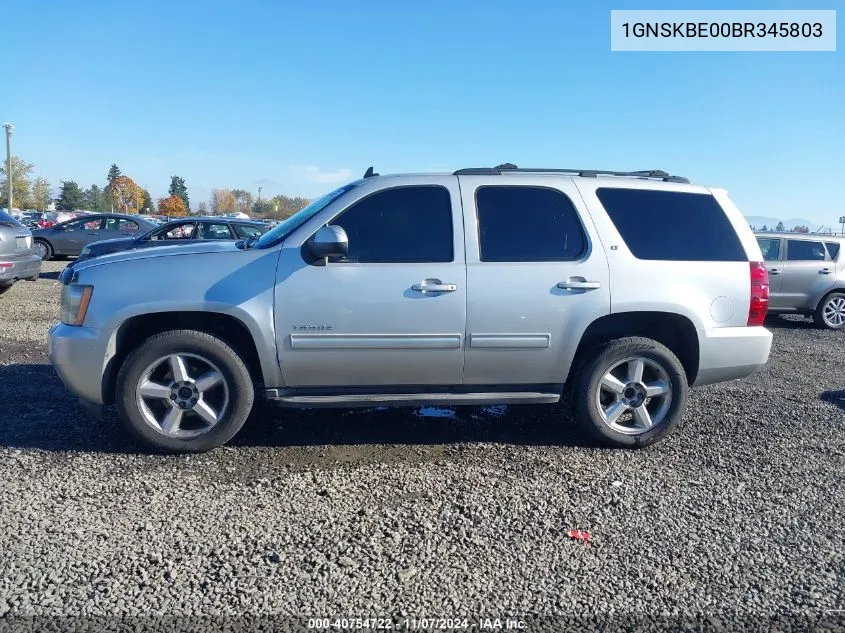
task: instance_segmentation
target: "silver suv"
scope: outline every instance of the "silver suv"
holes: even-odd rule
[[[770,277],[770,291],[769,314],[801,314],[812,317],[818,326],[831,329],[845,329],[845,258],[842,254],[845,238],[813,234],[760,232],[757,237]]]
[[[327,194],[265,234],[235,243],[215,242],[129,251],[86,260],[63,274],[62,322],[50,329],[50,357],[62,380],[89,408],[114,403],[129,430],[147,446],[164,451],[206,451],[234,437],[259,399],[298,407],[444,404],[555,403],[567,392],[580,424],[600,442],[619,447],[644,447],[667,435],[681,420],[689,387],[744,377],[767,362],[773,336],[762,326],[768,302],[767,274],[754,234],[725,191],[695,185],[662,172],[524,169],[508,164],[493,168],[463,169],[453,173],[379,176],[369,169],[364,177]]]

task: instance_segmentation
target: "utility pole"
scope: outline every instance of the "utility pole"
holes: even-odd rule
[[[13,207],[12,165],[11,142],[11,136],[13,128],[13,125],[9,123],[5,123],[4,126],[6,133],[7,166],[7,188],[8,212],[11,215]]]
[[[258,186],[258,197],[257,201],[260,205],[261,198],[261,194],[262,188],[261,186]]]

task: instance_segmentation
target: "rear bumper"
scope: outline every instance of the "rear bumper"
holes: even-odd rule
[[[64,385],[80,399],[96,405],[103,405],[103,376],[107,361],[110,356],[109,351],[112,337],[110,332],[85,327],[71,326],[60,323],[49,329],[49,358]]]
[[[706,385],[746,377],[762,367],[767,363],[772,343],[772,333],[764,327],[727,327],[708,330],[699,339],[699,368],[694,386]]]
[[[16,256],[12,257],[0,255],[0,282],[21,280],[22,279],[34,279],[38,277],[41,271],[41,258],[33,254],[34,255]]]

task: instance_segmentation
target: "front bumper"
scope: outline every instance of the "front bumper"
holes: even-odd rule
[[[37,278],[41,271],[41,258],[34,254],[30,255],[9,257],[0,255],[0,282],[13,281],[24,279],[32,280]]]
[[[51,362],[65,386],[82,400],[98,405],[103,405],[103,378],[108,361],[112,357],[113,339],[113,332],[78,326],[69,326],[59,322],[49,329],[49,356]]]
[[[699,368],[694,386],[711,384],[746,377],[761,368],[767,363],[771,348],[773,336],[769,330],[763,327],[726,327],[707,330],[704,334],[699,336]]]

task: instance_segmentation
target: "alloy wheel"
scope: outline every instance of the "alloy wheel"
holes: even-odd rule
[[[845,322],[845,297],[835,296],[828,301],[823,308],[822,315],[825,324],[834,329],[842,327]]]
[[[149,365],[142,373],[136,385],[136,403],[144,421],[159,433],[171,438],[190,439],[208,432],[222,420],[228,411],[230,398],[228,382],[218,367],[205,357],[191,353],[177,353],[161,357]]]
[[[664,421],[672,403],[672,383],[667,372],[657,361],[641,356],[635,356],[617,362],[602,376],[595,394],[596,402],[603,422],[613,430],[628,435],[639,435],[652,429]]]

